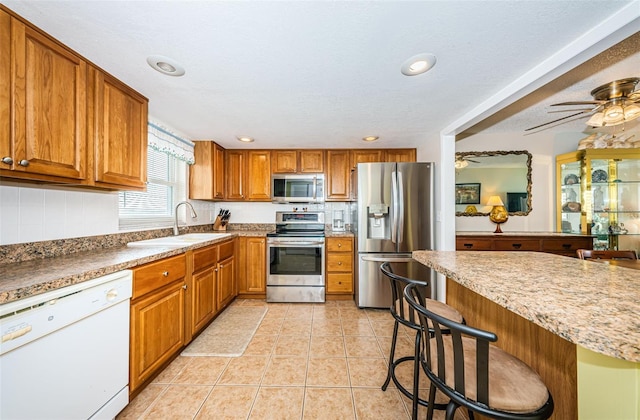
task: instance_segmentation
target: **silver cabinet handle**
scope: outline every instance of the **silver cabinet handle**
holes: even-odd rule
[[[18,162],[18,165],[25,167],[28,167],[29,165],[29,161],[23,159]]]
[[[169,273],[168,271],[165,271],[161,274],[165,277],[168,277]]]
[[[185,290],[187,289],[187,285],[185,284],[181,287]]]
[[[342,261],[338,262],[338,265],[341,266],[342,265]]]
[[[7,156],[2,158],[2,163],[4,163],[8,165],[12,165],[14,161],[13,160],[11,157]]]

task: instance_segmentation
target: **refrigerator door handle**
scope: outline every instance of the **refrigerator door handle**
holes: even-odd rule
[[[375,262],[411,262],[415,261],[414,259],[410,257],[398,258],[376,257],[362,257],[360,258],[364,261]]]
[[[405,240],[403,239],[404,227],[404,203],[404,193],[403,176],[401,171],[398,171],[397,174],[397,191],[396,189],[398,203],[397,208],[397,212],[396,216],[397,222],[397,243],[401,243]]]
[[[398,200],[398,193],[397,176],[398,172],[394,171],[392,173],[391,191],[392,199],[392,207],[393,217],[391,223],[391,240],[394,244],[398,242],[397,234],[398,236],[398,209],[399,205]]]

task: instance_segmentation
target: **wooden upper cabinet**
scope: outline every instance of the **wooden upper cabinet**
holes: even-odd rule
[[[94,157],[95,185],[111,188],[137,190],[145,190],[147,177],[147,134],[148,100],[144,97],[113,77],[96,69],[92,69],[93,83],[93,107],[95,130],[95,153]]]
[[[12,153],[10,133],[11,119],[11,87],[10,83],[11,65],[10,57],[11,45],[11,18],[9,14],[0,9],[0,57],[4,57],[0,61],[0,175],[4,169],[9,170],[12,166],[9,160],[5,163],[6,158],[12,159]]]
[[[348,149],[340,150],[328,150],[326,156],[326,171],[325,188],[327,201],[343,201],[350,200],[351,165],[350,158],[350,153]]]
[[[271,150],[271,159],[272,173],[324,173],[324,150]]]
[[[2,140],[3,158],[8,157],[14,161],[12,165],[2,164],[2,169],[11,169],[15,173],[1,175],[66,182],[85,179],[86,175],[87,149],[87,62],[61,44],[17,19],[12,17],[10,26],[12,54],[2,54],[1,72],[6,72],[7,61],[11,61],[11,78],[2,77],[1,89],[6,90],[7,80],[13,80],[11,105],[13,116],[13,136],[8,154],[6,141]],[[3,11],[0,39],[1,48],[6,50],[7,18]],[[5,119],[7,105],[5,101],[0,107],[1,119]],[[6,121],[1,129],[6,132]]]
[[[227,150],[225,153],[225,175],[226,180],[225,191],[225,198],[230,201],[241,201],[245,199],[246,159],[246,151],[242,150]]]
[[[271,172],[270,157],[270,152],[267,150],[249,150],[247,153],[246,187],[247,187],[246,199],[253,201],[271,201],[271,197],[270,186],[271,182],[270,177]]]
[[[194,153],[196,163],[190,166],[189,171],[190,175],[189,180],[189,199],[218,200],[224,199],[225,195],[225,161],[224,148],[211,141],[196,141]]]
[[[298,152],[294,150],[271,150],[272,173],[294,173],[298,172]]]
[[[385,161],[384,156],[384,150],[378,149],[366,149],[362,150],[351,150],[351,168],[355,169],[358,163],[383,162]]]
[[[416,149],[386,149],[385,152],[385,162],[416,162]]]

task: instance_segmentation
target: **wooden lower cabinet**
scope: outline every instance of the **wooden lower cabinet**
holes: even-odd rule
[[[547,235],[543,234],[517,235],[467,234],[467,235],[456,235],[456,250],[487,251],[534,251],[550,253],[567,256],[576,257],[576,249],[592,249],[592,239],[590,236],[578,235]]]
[[[216,276],[215,267],[209,267],[192,275],[192,288],[191,292],[192,298],[192,323],[191,334],[197,333],[207,325],[210,320],[214,317],[217,309],[215,296]]]
[[[238,237],[238,260],[241,264],[238,268],[238,296],[246,298],[264,298],[266,295],[266,283],[267,273],[266,269],[267,253],[266,238],[263,236],[259,237]]]
[[[339,298],[341,294],[344,297],[353,295],[353,262],[354,258],[353,251],[353,238],[339,237],[341,238],[326,238],[326,294],[332,297]]]
[[[236,294],[235,275],[235,265],[234,256],[231,257],[219,262],[216,280],[216,302],[218,308],[224,308],[232,301]]]
[[[129,390],[132,395],[182,348],[185,343],[185,319],[186,263],[184,254],[141,266],[134,270],[133,285],[133,294],[130,313],[130,365]]]

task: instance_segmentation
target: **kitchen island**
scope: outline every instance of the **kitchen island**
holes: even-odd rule
[[[552,393],[556,406],[553,419],[640,419],[640,277],[636,270],[537,252],[415,251],[413,258],[447,277],[446,301],[461,312],[469,325],[493,331],[498,335],[498,346],[515,355],[538,371]]]

